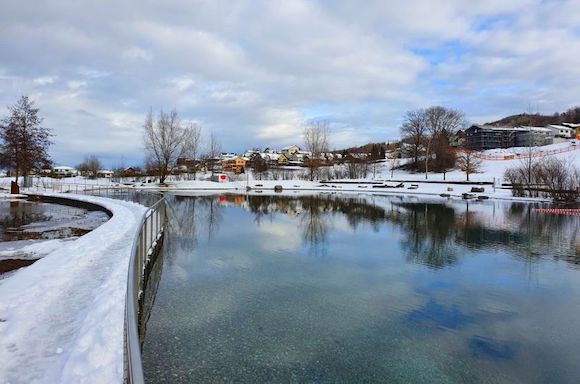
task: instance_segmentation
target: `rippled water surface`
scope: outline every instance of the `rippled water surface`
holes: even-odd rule
[[[580,383],[580,255],[579,218],[537,213],[531,204],[501,202],[432,201],[410,198],[323,195],[316,197],[228,196],[170,197],[171,228],[166,236],[163,253],[155,268],[150,286],[158,288],[147,327],[143,353],[147,381],[153,383],[205,382],[268,383],[306,382],[327,383],[352,382],[409,383]]]

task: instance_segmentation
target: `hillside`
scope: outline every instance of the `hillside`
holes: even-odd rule
[[[524,125],[525,126],[545,126],[551,124],[558,124],[566,122],[569,123],[580,123],[580,107],[578,106],[569,109],[562,113],[555,113],[551,115],[531,114],[525,113],[508,116],[496,121],[490,122],[485,124],[500,126],[507,126],[511,127]]]

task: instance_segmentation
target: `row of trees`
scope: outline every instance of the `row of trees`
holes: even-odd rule
[[[505,171],[504,177],[509,181],[512,186],[512,192],[514,196],[545,197],[550,197],[555,200],[560,201],[568,201],[572,202],[577,200],[580,194],[580,169],[570,162],[562,158],[554,157],[550,157],[539,159],[534,157],[531,148],[529,152],[520,162],[519,165],[509,168]]]

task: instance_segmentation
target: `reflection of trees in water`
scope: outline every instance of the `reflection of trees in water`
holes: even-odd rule
[[[164,261],[163,263],[164,254],[162,250],[161,250],[153,262],[145,272],[145,284],[143,288],[143,294],[140,299],[141,303],[139,318],[139,334],[141,342],[145,339],[147,324],[151,314],[152,309],[154,305],[157,292],[162,275]]]
[[[456,238],[457,243],[476,249],[497,248],[506,249],[516,257],[529,261],[536,261],[548,255],[557,259],[563,259],[572,264],[580,265],[577,248],[579,241],[577,233],[579,221],[578,217],[540,213],[535,211],[536,205],[527,203],[511,203],[504,213],[504,218],[497,221],[503,225],[486,225],[476,218],[470,222],[466,222],[461,231],[457,231]]]
[[[316,199],[308,198],[302,200],[302,213],[300,217],[300,225],[302,232],[302,236],[303,242],[309,245],[311,252],[318,256],[322,256],[326,255],[326,239],[329,224],[327,217],[323,216],[327,211],[325,206],[326,205]]]
[[[370,224],[376,232],[380,224],[391,214],[383,208],[369,203],[363,198],[330,195],[292,196],[270,196],[250,195],[247,201],[247,208],[256,215],[256,220],[258,224],[263,216],[276,212],[282,213],[292,216],[299,216],[300,227],[304,243],[309,245],[315,254],[325,254],[328,229],[334,214],[343,214],[351,228],[355,229],[362,223]]]
[[[185,252],[190,252],[195,248],[200,234],[203,230],[207,231],[208,238],[210,241],[219,229],[219,224],[222,218],[221,210],[223,209],[218,203],[214,196],[193,197],[171,196],[167,196],[168,208],[168,216],[170,229],[167,233],[164,245],[166,252],[168,263],[171,264],[173,256]]]
[[[204,220],[207,225],[207,229],[208,241],[211,241],[219,229],[219,225],[222,219],[222,208],[215,199],[207,199],[201,201],[206,204],[205,215]]]
[[[417,263],[423,264],[435,268],[439,268],[456,263],[458,259],[454,245],[453,236],[457,223],[455,209],[441,204],[423,203],[400,203],[396,205],[403,209],[403,213],[399,216],[398,223],[403,230],[404,235],[403,248],[408,250],[408,260]]]
[[[534,259],[547,254],[552,256],[557,259],[563,259],[572,264],[580,265],[580,256],[578,247],[580,244],[580,239],[577,233],[580,226],[580,218],[561,215],[540,213],[533,210],[534,206],[528,204],[514,203],[510,208],[508,215],[509,219],[514,222],[516,226],[525,237],[521,244],[524,251],[522,257]]]
[[[577,234],[579,218],[565,216],[541,214],[533,210],[534,205],[520,203],[487,205],[485,210],[476,212],[469,207],[481,207],[480,203],[464,202],[449,205],[429,202],[407,202],[403,200],[383,198],[381,206],[363,197],[335,195],[305,196],[265,196],[261,195],[231,196],[225,199],[230,203],[243,204],[254,214],[258,226],[264,216],[274,213],[282,213],[292,217],[300,217],[299,224],[303,240],[315,253],[322,254],[326,251],[329,228],[335,215],[343,215],[351,228],[355,230],[362,224],[368,224],[377,232],[382,223],[392,223],[401,228],[403,237],[403,248],[407,250],[408,261],[438,268],[454,264],[459,260],[461,253],[458,246],[476,249],[503,248],[518,257],[532,261],[547,254],[559,259],[563,259],[572,264],[580,265],[580,258],[577,254],[576,248],[579,241]],[[195,241],[199,228],[207,228],[209,240],[215,235],[222,217],[222,208],[216,196],[174,198],[171,214],[176,234],[184,241]],[[496,209],[498,218],[493,217]]]
[[[570,263],[580,265],[580,261],[576,249],[578,242],[577,234],[578,218],[556,215],[548,215],[535,212],[533,204],[513,203],[502,209],[497,219],[488,220],[487,212],[471,212],[469,208],[471,203],[465,201],[465,209],[461,211],[445,205],[420,203],[403,203],[398,205],[407,211],[402,215],[402,226],[406,233],[405,246],[409,247],[410,260],[434,267],[441,267],[455,263],[458,259],[457,253],[459,245],[474,249],[486,249],[493,248],[506,250],[516,257],[529,261],[535,261],[548,255],[558,259],[564,259]]]

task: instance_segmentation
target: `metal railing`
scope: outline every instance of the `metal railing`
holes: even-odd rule
[[[160,244],[167,221],[166,200],[162,198],[145,212],[142,222],[137,231],[132,248],[128,274],[126,298],[125,325],[125,383],[138,384],[144,383],[144,377],[141,356],[141,342],[139,334],[140,310],[143,293],[145,274],[146,269],[157,248]]]

